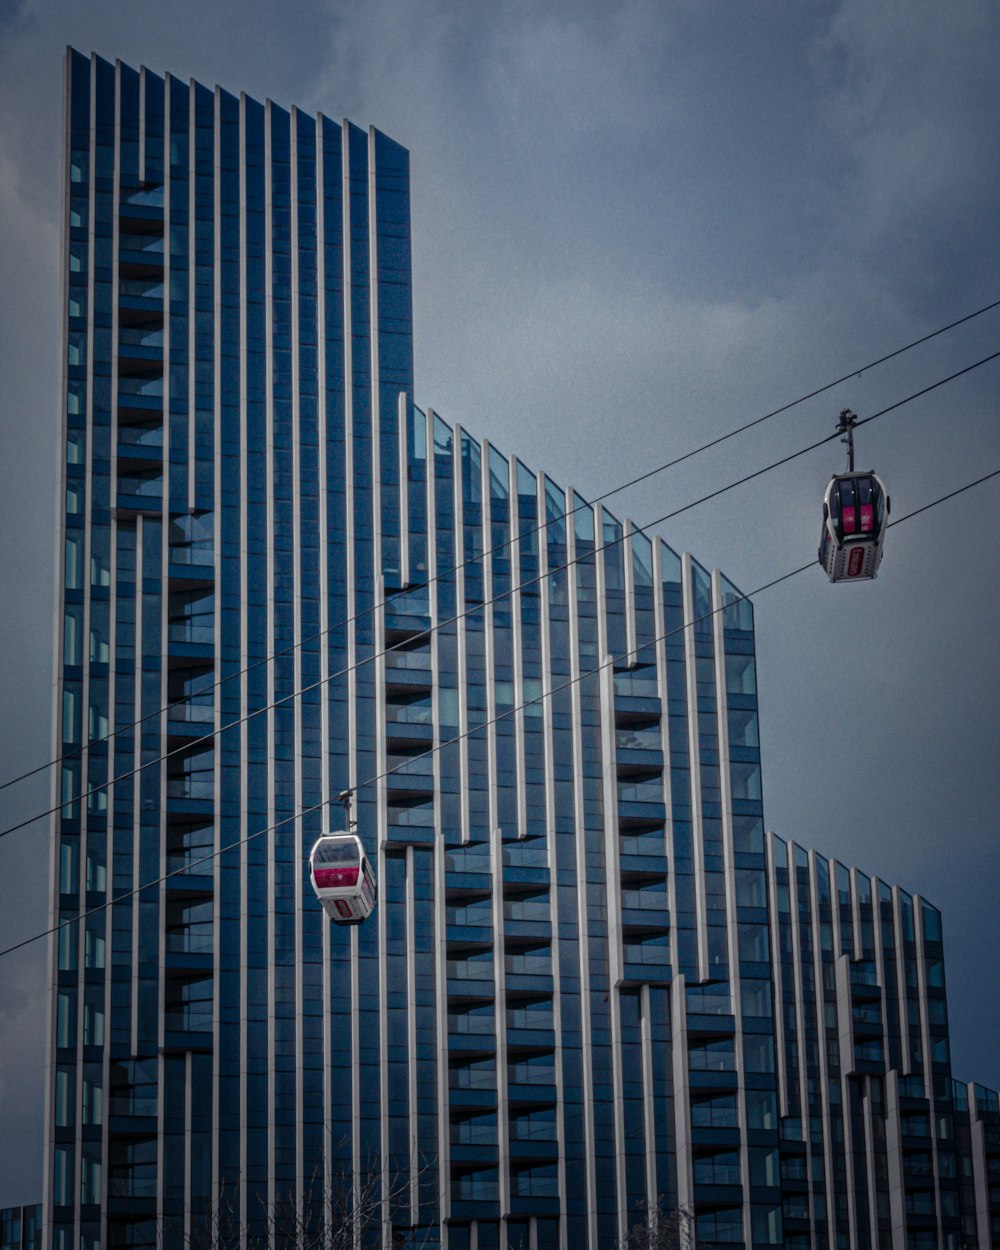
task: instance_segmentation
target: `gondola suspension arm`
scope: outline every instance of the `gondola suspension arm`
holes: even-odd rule
[[[857,415],[849,409],[845,409],[840,414],[840,421],[837,432],[842,434],[841,442],[847,445],[848,451],[848,473],[854,473],[854,451],[853,430],[858,421]]]

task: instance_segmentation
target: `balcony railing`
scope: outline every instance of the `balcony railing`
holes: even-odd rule
[[[194,618],[171,620],[168,629],[168,637],[170,642],[197,644],[214,644],[214,618],[192,617]]]
[[[121,248],[133,253],[143,253],[162,258],[164,251],[164,239],[162,234],[156,233],[149,233],[127,232],[120,236]]]
[[[150,474],[128,474],[118,473],[117,488],[120,495],[135,497],[143,499],[151,499],[162,500],[163,492],[163,481],[162,474],[158,472]]]
[[[629,783],[620,782],[618,788],[618,797],[620,802],[661,803],[664,801],[664,792],[662,780],[658,777]]]
[[[122,191],[121,206],[164,207],[164,189],[162,185],[151,186]]]
[[[118,439],[120,447],[133,447],[156,448],[162,449],[164,440],[162,424],[148,425],[132,425],[121,423],[118,428]]]
[[[162,348],[164,343],[164,334],[162,326],[150,327],[137,327],[121,326],[119,332],[119,342],[121,347]]]
[[[119,395],[135,397],[155,397],[162,398],[164,391],[163,376],[152,377],[130,376],[119,376]]]
[[[141,279],[119,279],[119,296],[126,298],[139,298],[153,300],[162,300],[164,295],[164,284],[162,278],[145,280]]]
[[[212,921],[202,924],[167,930],[166,937],[166,949],[168,953],[190,953],[211,954],[213,950],[213,930]]]

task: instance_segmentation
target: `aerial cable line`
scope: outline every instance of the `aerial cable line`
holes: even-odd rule
[[[753,420],[639,476],[612,490],[594,498],[591,503],[597,503],[654,476],[761,424],[847,381],[860,376],[868,370],[876,367],[960,325],[1000,306],[1000,300],[986,306],[883,356],[858,370],[853,371]]]
[[[226,731],[241,726],[258,717],[338,679],[380,658],[403,649],[413,639],[404,639],[380,651],[376,651],[332,673],[228,722],[213,730],[139,764],[12,826],[0,830],[0,839],[121,782],[126,781],[145,770],[211,742]],[[427,636],[514,595],[515,591],[522,591],[624,542],[626,534],[624,528],[620,536],[584,552],[563,564],[550,569],[527,581],[521,582],[489,598],[466,607],[459,612],[418,632],[418,636]],[[655,526],[770,471],[839,437],[839,429],[814,443],[737,480],[705,496],[633,529],[643,533]]]
[[[80,802],[120,782],[128,780],[149,768],[210,742],[228,730],[246,723],[358,669],[375,660],[404,648],[409,640],[404,639],[378,652],[374,652],[358,661],[229,722],[210,732],[145,761],[136,767],[113,777],[14,825],[0,831],[1,838],[54,814],[73,803]],[[625,541],[626,533],[623,526],[621,535],[537,576],[465,609],[419,632],[419,636],[426,636],[513,595]],[[644,534],[648,530],[808,453],[839,437],[839,429],[815,442],[640,526],[633,529]],[[857,422],[856,425],[866,424],[1000,356],[998,351]],[[475,562],[485,559],[486,553]]]
[[[597,504],[690,459],[827,391],[1000,306],[999,299],[833,380],[767,413],[599,495],[539,524],[518,537],[522,539],[539,533],[549,525],[567,520],[583,507]],[[449,578],[475,561],[469,559],[421,583],[415,583],[393,590],[383,600],[313,634],[221,678],[211,686],[197,693],[202,695],[310,644],[373,613],[395,599],[427,588],[432,584]],[[129,723],[116,727],[108,733],[10,779],[0,783],[0,791],[83,754],[84,750],[112,739],[186,703],[196,695],[192,694],[174,701]],[[486,550],[475,560],[480,560],[511,545],[511,538]]]
[[[503,712],[492,718],[458,734],[367,779],[354,787],[355,791],[377,783],[417,762],[442,750],[562,691],[581,681],[621,662],[628,657],[612,655],[593,668],[568,679],[559,685]],[[638,645],[628,655],[637,655],[698,624],[711,618],[741,602],[749,601],[756,596],[816,566],[816,559],[807,563],[766,583],[749,592],[740,592],[730,602],[724,603],[652,639]],[[900,524],[1000,475],[1000,469],[996,469],[890,522],[887,528]],[[325,806],[336,800],[330,799],[316,806]],[[307,816],[315,807],[301,814]]]
[[[893,411],[898,408],[929,393],[942,385],[952,381],[993,360],[1000,356],[1000,350],[944,378],[869,416],[855,421],[853,425],[857,428]]]
[[[340,797],[330,797],[257,831],[210,852],[180,868],[172,870],[1,950],[1,958],[103,912],[173,878],[211,862],[225,854],[340,801]],[[564,681],[559,685],[505,711],[359,783],[354,791],[373,785],[418,761],[474,735],[501,721],[621,662],[624,656],[608,658],[598,665]],[[735,599],[720,605],[638,646],[633,654],[649,649],[688,629],[799,575],[816,565],[811,561],[766,583],[752,591],[739,593]],[[998,468],[890,522],[889,527],[899,525],[1000,475]]]

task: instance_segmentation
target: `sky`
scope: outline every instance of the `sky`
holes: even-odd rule
[[[846,374],[850,381],[608,502],[642,524],[832,432],[842,407],[869,416],[1000,349],[1000,308],[874,369],[867,363],[1000,298],[997,227],[1000,180],[995,85],[1000,19],[991,0],[815,0],[747,5],[711,0],[411,2],[400,0],[219,0],[0,0],[0,707],[0,782],[51,759],[53,568],[58,415],[61,99],[64,46],[382,129],[411,150],[416,400],[591,498]],[[755,605],[766,821],[778,833],[925,896],[943,910],[954,1075],[1000,1087],[998,932],[1000,761],[997,540],[1000,477],[890,531],[878,580],[861,586],[830,586],[818,566],[761,595]],[[836,441],[668,523],[662,536],[749,592],[815,555],[824,486],[845,461]],[[881,473],[897,518],[999,467],[998,360],[874,421],[857,433],[858,463]],[[47,1022],[45,943],[0,961],[0,1206],[39,1199]],[[0,841],[0,948],[46,928],[49,828],[44,821]],[[0,793],[0,828],[49,807],[46,776]]]

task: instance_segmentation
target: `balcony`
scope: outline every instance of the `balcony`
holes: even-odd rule
[[[120,278],[118,292],[119,308],[132,316],[126,320],[132,320],[135,314],[143,314],[147,316],[162,315],[163,303],[165,290],[162,277],[146,277],[142,278]]]
[[[165,884],[169,898],[212,895],[214,888],[214,861],[210,858],[215,846],[214,822],[210,814],[199,819],[180,817],[167,818],[167,872],[178,874],[169,877]]]
[[[398,711],[410,711],[410,708],[401,709],[391,704],[387,709],[387,720],[385,733],[388,752],[395,754],[410,754],[430,750],[434,743],[434,727],[430,720],[430,707],[426,709],[427,721],[404,718],[392,714]]]
[[[120,233],[119,260],[119,273],[121,277],[134,278],[146,278],[161,275],[164,267],[164,238],[161,231],[156,229],[147,232],[125,231]]]
[[[488,948],[461,950],[449,944],[446,966],[447,990],[449,999],[463,1000],[468,999],[484,1000],[493,998],[495,990],[493,952]]]
[[[529,1136],[525,1138],[511,1138],[509,1145],[509,1153],[512,1160],[523,1161],[554,1161],[559,1159],[559,1146],[553,1132],[553,1137],[546,1138]]]
[[[548,941],[551,933],[549,893],[547,889],[539,890],[512,888],[513,883],[508,881],[505,874],[503,901],[503,913],[505,933],[508,937],[535,938]]]
[[[489,892],[482,890],[459,892],[453,890],[448,892],[445,917],[449,941],[453,943],[471,943],[482,942],[487,945],[492,942],[492,899]],[[469,938],[468,933],[476,935]]]
[[[662,806],[664,802],[664,788],[661,776],[657,773],[639,778],[619,781],[618,786],[618,798],[620,807],[626,804],[637,804],[655,806]]]
[[[706,1070],[690,1070],[689,1075],[689,1084],[693,1094],[721,1093],[735,1091],[738,1086],[738,1076],[735,1070],[710,1071]]]
[[[616,724],[615,736],[616,756],[619,778],[645,776],[661,773],[664,765],[663,745],[658,718],[649,724]]]
[[[550,1154],[539,1156],[525,1166],[511,1167],[511,1214],[558,1216],[560,1212],[559,1201],[559,1180],[556,1156]]]
[[[666,845],[663,822],[641,822],[632,828],[624,827],[619,836],[619,864],[624,882],[632,883],[657,877],[665,878],[668,869]]]
[[[433,792],[420,793],[412,788],[397,790],[390,788],[388,793],[386,845],[392,847],[404,847],[408,845],[429,845],[435,840]]]
[[[691,1130],[691,1139],[694,1149],[738,1149],[741,1144],[741,1134],[738,1127],[725,1127],[708,1124],[693,1123]]]
[[[453,1139],[450,1150],[450,1159],[453,1164],[471,1164],[496,1165],[498,1158],[498,1148],[495,1141],[491,1144],[486,1142],[476,1143],[458,1142]],[[494,1125],[493,1132],[495,1139],[496,1129]]]
[[[118,381],[118,404],[119,416],[126,420],[162,414],[163,407],[164,387],[162,370],[147,369],[144,373],[120,373]]]
[[[147,183],[139,186],[122,187],[119,208],[121,232],[142,231],[153,229],[158,221],[162,230],[164,199],[163,184]]]
[[[119,333],[118,368],[119,376],[131,375],[137,373],[148,373],[157,368],[162,372],[164,338],[162,317],[155,317],[145,324],[141,323],[120,326]]]
[[[507,919],[505,914],[504,933],[508,941],[547,943],[551,940],[551,924],[547,916],[536,919],[532,918]]]
[[[392,647],[401,644],[421,645],[428,642],[431,623],[429,616],[414,611],[404,592],[391,598],[385,604],[385,631],[386,645]]]
[[[621,904],[621,921],[623,926],[649,933],[668,929],[670,925],[669,901],[665,876],[661,873],[654,876],[641,876],[632,873],[622,881],[620,900]]]
[[[214,1010],[212,977],[204,973],[199,975],[168,976],[165,988],[165,1050],[211,1050],[213,1043]]]
[[[496,1065],[494,1056],[487,1056],[480,1058],[450,1060],[448,1085],[450,1091],[473,1091],[491,1096],[495,1103],[496,1095]]]
[[[170,667],[168,674],[168,701],[170,708],[168,715],[168,734],[173,737],[187,738],[203,736],[213,730],[215,718],[215,675],[212,666],[201,665],[192,667]]]
[[[433,681],[430,651],[421,650],[415,651],[398,650],[387,653],[385,660],[385,677],[387,698],[391,703],[396,695],[414,695],[423,691],[431,691]]]
[[[162,512],[163,494],[163,478],[162,465],[147,469],[133,469],[127,464],[123,466],[119,465],[116,481],[116,508],[118,513],[127,515],[146,514],[158,514]]]
[[[553,1049],[555,1045],[555,1033],[553,1028],[543,1028],[515,1027],[508,1024],[507,1035],[507,1043],[508,1051],[523,1049],[527,1050],[540,1048]]]
[[[167,786],[167,799],[199,800],[210,801],[214,798],[214,771],[210,766],[200,772],[168,775]]]
[[[666,818],[666,809],[662,777],[658,776],[618,782],[618,805],[619,827],[622,832],[659,827],[663,828]]]
[[[620,748],[616,752],[616,761],[619,778],[648,776],[662,774],[664,763],[663,750]]]
[[[521,1107],[548,1105],[554,1104],[557,1100],[557,1090],[553,1071],[551,1080],[547,1082],[536,1081],[526,1082],[509,1079],[508,1088],[508,1100],[510,1105]]]
[[[406,800],[420,802],[425,802],[432,797],[434,789],[434,758],[430,755],[418,750],[415,754],[400,752],[393,752],[387,755],[386,766],[389,771],[386,777],[387,798],[390,805]]]
[[[449,1106],[456,1109],[461,1108],[468,1109],[487,1110],[495,1108],[497,1104],[495,1082],[490,1086],[476,1087],[461,1085],[449,1085],[448,1098]]]
[[[450,1054],[462,1053],[483,1055],[496,1053],[496,1041],[494,1033],[483,1033],[449,1032],[447,1047]]]
[[[452,1179],[451,1214],[452,1218],[495,1219],[499,1218],[497,1167],[488,1167],[475,1170],[453,1169]]]
[[[196,745],[186,752],[171,757],[167,761],[166,795],[168,812],[177,814],[208,815],[213,809],[215,788],[214,745]]]
[[[118,468],[120,473],[129,474],[156,465],[161,465],[163,458],[163,426],[158,414],[153,420],[132,423],[118,422]]]
[[[546,940],[545,944],[526,945],[521,942],[507,943],[504,956],[505,988],[511,993],[552,994],[553,987],[551,948]]]
[[[168,640],[169,654],[172,661],[179,659],[211,661],[213,655],[215,622],[213,589],[209,588],[172,590],[169,596],[168,611]]]
[[[169,524],[168,539],[169,547],[168,552],[169,574],[172,590],[191,589],[206,589],[205,583],[215,579],[215,543],[213,514],[209,512],[195,512],[171,517]]]
[[[668,985],[672,979],[672,966],[668,933],[645,937],[626,935],[623,942],[623,980],[630,983]]]
[[[497,1156],[497,1118],[494,1112],[478,1115],[450,1117],[450,1139],[452,1160],[457,1163],[496,1162]]]
[[[119,374],[127,374],[137,369],[141,371],[154,364],[162,364],[164,315],[162,305],[152,302],[148,304],[140,302],[140,307],[130,307],[127,300],[124,305],[120,303],[118,308],[119,330],[119,345],[118,364]]]

